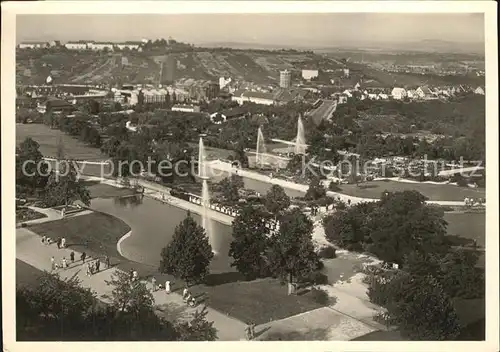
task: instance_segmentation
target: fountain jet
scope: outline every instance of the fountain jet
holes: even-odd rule
[[[265,156],[267,153],[264,136],[261,127],[258,128],[256,151],[256,165],[262,167],[263,167],[266,161]]]
[[[205,230],[212,248],[213,252],[216,253],[215,246],[216,246],[212,223],[212,220],[209,214],[210,201],[210,197],[208,183],[208,178],[207,174],[205,152],[202,138],[200,136],[199,145],[198,168],[198,174],[202,182],[202,196],[201,200],[202,212],[201,211],[202,226]]]
[[[305,154],[307,146],[306,144],[304,127],[302,121],[301,117],[299,114],[297,125],[297,133],[294,152],[296,155],[303,154],[301,155]]]

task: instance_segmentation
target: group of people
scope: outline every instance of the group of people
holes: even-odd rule
[[[98,257],[97,259],[91,262],[88,262],[86,268],[86,275],[90,277],[91,276],[99,272],[100,270],[101,261]],[[106,257],[107,259],[105,260],[109,261],[109,259],[110,258]],[[81,260],[84,261],[84,260],[85,259]]]
[[[63,236],[63,238],[59,237],[56,241],[56,242],[58,249],[65,248],[66,248],[66,240]],[[53,241],[50,237],[44,235],[41,240],[42,244],[49,245],[50,245],[54,242]]]
[[[153,276],[151,280],[152,284],[153,292],[155,292],[158,290],[163,290],[163,287],[161,283],[157,285],[157,281],[155,277]],[[167,280],[165,283],[164,289],[167,294],[170,294],[171,292],[171,282]]]
[[[482,198],[476,198],[478,199],[470,198],[466,197],[465,199],[464,197],[464,202],[466,206],[474,206],[476,205],[481,206],[484,204],[485,200]]]
[[[194,297],[187,287],[185,287],[183,291],[182,297],[184,302],[193,307],[197,305],[196,299]]]

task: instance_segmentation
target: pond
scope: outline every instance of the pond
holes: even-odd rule
[[[187,211],[146,197],[132,196],[133,197],[112,198],[104,199],[100,198],[92,200],[92,209],[112,215],[126,222],[132,229],[131,236],[122,241],[121,246],[122,253],[127,259],[159,267],[161,250],[171,241],[176,227],[186,217]],[[232,239],[230,226],[213,221],[213,230],[218,239],[217,254],[211,262],[210,273],[217,273],[235,271],[230,266],[230,260],[228,256],[229,246]],[[196,214],[190,215],[201,225],[201,218]]]

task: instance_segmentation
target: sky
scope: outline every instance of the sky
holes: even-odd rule
[[[71,40],[91,40],[114,41],[165,38],[171,37],[176,40],[196,44],[227,42],[256,43],[267,45],[308,46],[335,46],[343,43],[364,42],[402,42],[428,40],[437,40],[457,42],[484,43],[484,19],[482,14],[459,13],[454,14],[336,13],[334,14],[176,14],[148,15],[144,14],[106,15],[17,15],[17,42],[32,40],[60,40],[64,42]]]

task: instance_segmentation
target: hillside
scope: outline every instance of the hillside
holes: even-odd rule
[[[160,75],[160,63],[166,61],[167,56],[158,52],[140,53],[136,52],[118,53],[71,52],[61,48],[58,52],[38,51],[17,51],[16,73],[18,82],[24,84],[31,84],[42,83],[50,73],[60,83],[73,83],[146,82],[157,83]],[[267,51],[251,50],[198,49],[194,51],[178,52],[170,55],[174,56],[177,61],[177,69],[176,78],[217,79],[222,76],[229,76],[235,79],[241,79],[261,84],[276,83],[279,76],[279,70],[286,69],[299,72],[302,68],[340,69],[341,64],[333,60],[308,52]]]

